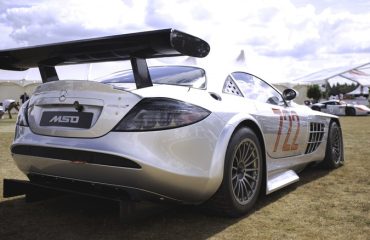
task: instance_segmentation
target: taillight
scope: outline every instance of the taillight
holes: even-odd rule
[[[17,119],[16,124],[16,125],[23,126],[28,126],[28,108],[29,100],[22,104],[22,105],[19,110]]]
[[[138,103],[121,121],[114,129],[114,131],[148,131],[161,130],[181,127],[195,123],[200,121],[207,117],[210,113],[210,111],[195,105],[172,99],[164,98],[145,98]]]

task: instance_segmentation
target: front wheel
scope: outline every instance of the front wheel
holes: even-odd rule
[[[263,159],[259,140],[254,132],[248,128],[241,128],[234,133],[230,141],[225,155],[224,172],[223,180],[220,187],[216,193],[211,199],[209,203],[214,210],[225,215],[233,217],[237,217],[242,215],[249,211],[255,203],[258,197],[261,188],[263,171]]]
[[[356,110],[355,109],[351,107],[347,107],[345,110],[347,116],[355,116],[356,114]]]
[[[335,122],[331,122],[329,128],[328,136],[327,141],[326,152],[324,160],[322,162],[322,166],[329,169],[334,169],[339,167],[343,165],[344,164],[343,147],[342,131],[338,124]]]

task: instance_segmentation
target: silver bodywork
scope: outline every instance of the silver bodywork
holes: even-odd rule
[[[218,190],[223,178],[225,153],[231,136],[239,126],[249,126],[260,134],[264,151],[266,167],[266,193],[270,193],[300,179],[297,174],[307,163],[324,160],[329,122],[338,117],[315,111],[303,106],[287,103],[276,105],[252,100],[225,92],[225,74],[219,81],[208,78],[209,85],[206,90],[180,86],[160,85],[127,91],[117,89],[110,85],[88,81],[59,81],[43,84],[35,92],[29,102],[28,115],[29,127],[17,126],[16,134],[12,147],[21,146],[37,146],[67,149],[83,150],[89,152],[115,155],[133,161],[142,167],[139,169],[84,163],[77,161],[65,161],[54,158],[31,156],[13,153],[13,157],[19,168],[26,174],[36,174],[105,184],[152,193],[160,199],[167,198],[185,203],[198,204],[207,200]],[[210,115],[201,121],[187,126],[166,130],[137,132],[116,132],[111,130],[142,98],[158,97],[175,99],[199,106],[210,111]],[[80,129],[64,127],[48,127],[40,126],[40,117],[44,111],[75,111],[72,103],[76,101],[85,106],[85,110],[94,114],[92,127],[88,129]],[[220,99],[215,98],[212,94],[216,94]]]

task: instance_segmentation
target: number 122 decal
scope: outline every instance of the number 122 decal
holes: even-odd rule
[[[287,135],[286,135],[282,149],[282,151],[293,151],[298,149],[298,145],[296,142],[297,139],[300,131],[300,121],[299,117],[295,111],[287,112],[289,111],[277,109],[272,109],[274,113],[280,116],[279,121],[279,127],[275,143],[273,152],[276,152],[279,144],[283,126],[284,121],[289,121],[289,125]],[[293,123],[297,125],[297,127],[294,133],[292,133],[292,129]],[[293,135],[293,139],[292,140],[290,144],[289,142],[289,138],[290,140],[291,135]]]

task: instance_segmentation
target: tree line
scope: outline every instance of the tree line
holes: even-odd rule
[[[306,97],[314,99],[316,102],[321,98],[327,98],[331,96],[336,96],[342,94],[346,94],[354,90],[358,87],[359,84],[351,83],[353,84],[346,84],[348,83],[342,84],[337,83],[332,85],[328,84],[326,85],[325,90],[321,90],[320,86],[316,84],[308,86]]]

